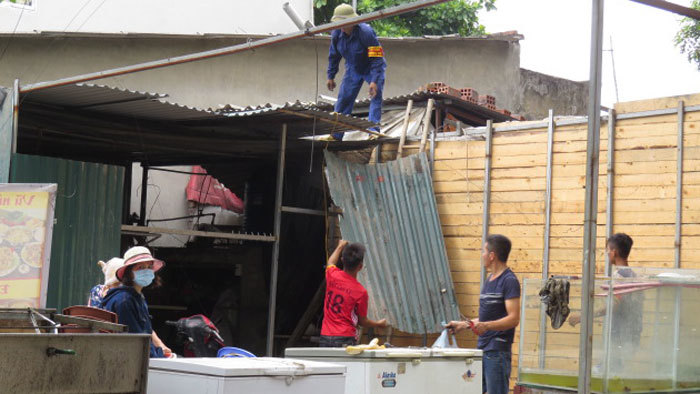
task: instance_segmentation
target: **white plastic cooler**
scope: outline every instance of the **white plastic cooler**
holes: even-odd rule
[[[150,359],[148,379],[148,394],[175,394],[179,393],[218,394],[240,393],[259,394],[266,393],[303,394],[344,394],[346,366],[315,361],[273,358],[181,358],[179,359]]]
[[[348,355],[344,348],[288,348],[285,353],[286,357],[335,363],[347,366],[345,393],[352,394],[378,394],[382,393],[421,394],[482,394],[482,351],[477,349],[392,348],[373,350],[366,350],[358,355]]]

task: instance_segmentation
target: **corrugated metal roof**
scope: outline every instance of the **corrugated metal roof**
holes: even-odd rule
[[[120,256],[120,231],[124,175],[123,167],[73,161],[37,156],[16,154],[12,156],[11,183],[54,183],[58,185],[51,251],[47,307],[60,309],[72,305],[86,305],[91,287],[104,281],[103,273],[96,263],[100,260],[107,261],[110,257]]]
[[[263,119],[267,121],[278,119],[290,119],[302,117],[309,119],[317,118],[317,123],[316,130],[318,134],[333,132],[333,125],[339,126],[343,124],[351,126],[357,129],[367,129],[378,125],[368,120],[360,117],[350,115],[346,115],[330,111],[328,107],[322,109],[318,107],[316,103],[310,102],[303,102],[298,100],[294,102],[287,102],[282,105],[268,103],[253,107],[250,106],[242,109],[234,107],[230,104],[221,107],[216,112],[231,118],[244,118]],[[324,132],[319,133],[320,128]]]
[[[409,100],[416,102],[424,102],[431,98],[442,102],[446,108],[456,108],[466,112],[472,115],[480,120],[483,126],[488,119],[498,122],[513,121],[513,118],[504,114],[470,102],[461,99],[461,98],[442,93],[437,93],[419,90],[412,93],[390,97],[383,98],[383,106],[387,107],[391,105],[406,106]],[[355,101],[354,112],[359,113],[366,112],[371,100],[367,98]],[[319,102],[318,107],[326,110],[333,108],[333,104],[326,102]]]
[[[67,152],[86,161],[104,161],[111,162],[146,161],[154,165],[178,163],[197,163],[214,157],[218,160],[227,157],[276,157],[282,125],[287,123],[289,151],[306,151],[311,143],[301,137],[370,128],[375,125],[363,118],[338,114],[317,107],[311,103],[294,102],[281,105],[268,104],[236,111],[231,105],[217,110],[195,108],[162,101],[167,95],[88,84],[78,84],[35,91],[23,95],[20,118],[19,148],[22,153],[64,157]]]
[[[435,199],[427,156],[423,153],[376,165],[365,165],[349,163],[326,151],[327,176],[333,202],[344,210],[340,223],[342,237],[352,242],[361,242],[366,246],[365,267],[360,273],[359,279],[366,287],[370,296],[369,307],[372,318],[386,317],[392,326],[402,331],[412,333],[434,333],[442,330],[441,322],[458,319],[460,316],[451,277]]]
[[[136,91],[103,85],[78,83],[80,84],[69,85],[34,91],[23,95],[23,100],[28,97],[31,101],[51,105],[57,105],[70,108],[93,111],[102,113],[154,120],[167,120],[176,121],[214,118],[218,116],[210,111],[163,100],[169,96],[166,94]]]

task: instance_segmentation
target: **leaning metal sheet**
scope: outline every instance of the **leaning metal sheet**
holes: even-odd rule
[[[360,273],[359,280],[367,289],[370,297],[369,315],[373,318],[387,318],[392,326],[402,331],[412,333],[433,333],[441,331],[441,322],[456,319],[460,316],[451,277],[434,194],[428,160],[424,153],[402,158],[392,162],[370,165],[348,163],[326,151],[326,171],[331,194],[334,202],[343,209],[340,225],[343,238],[351,242],[361,242],[366,246],[365,267]]]

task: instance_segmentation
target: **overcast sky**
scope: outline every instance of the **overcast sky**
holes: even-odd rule
[[[605,5],[603,50],[609,50],[611,36],[620,102],[700,92],[700,71],[672,44],[682,16],[626,0],[607,0]],[[543,73],[572,80],[583,81],[589,79],[590,40],[591,32],[591,0],[496,0],[497,11],[480,13],[480,21],[489,32],[516,30],[525,37],[521,43],[521,67]],[[611,57],[610,52],[603,52],[603,67],[602,104],[609,106],[616,102]],[[679,5],[690,6],[691,0],[671,0]]]

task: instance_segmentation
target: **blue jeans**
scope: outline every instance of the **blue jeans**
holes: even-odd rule
[[[508,394],[509,390],[509,381],[511,370],[511,351],[483,351],[483,370],[482,379],[483,385],[482,392],[490,394]]]
[[[370,83],[369,76],[363,76],[357,74],[351,70],[346,70],[340,88],[334,110],[339,113],[351,115],[355,101],[364,82]],[[381,122],[382,109],[382,99],[384,83],[384,79],[382,77],[377,83],[377,93],[375,97],[371,99],[369,110],[369,121],[376,123]],[[341,139],[344,133],[333,133],[334,138]],[[369,129],[377,131],[378,127],[373,127]]]

